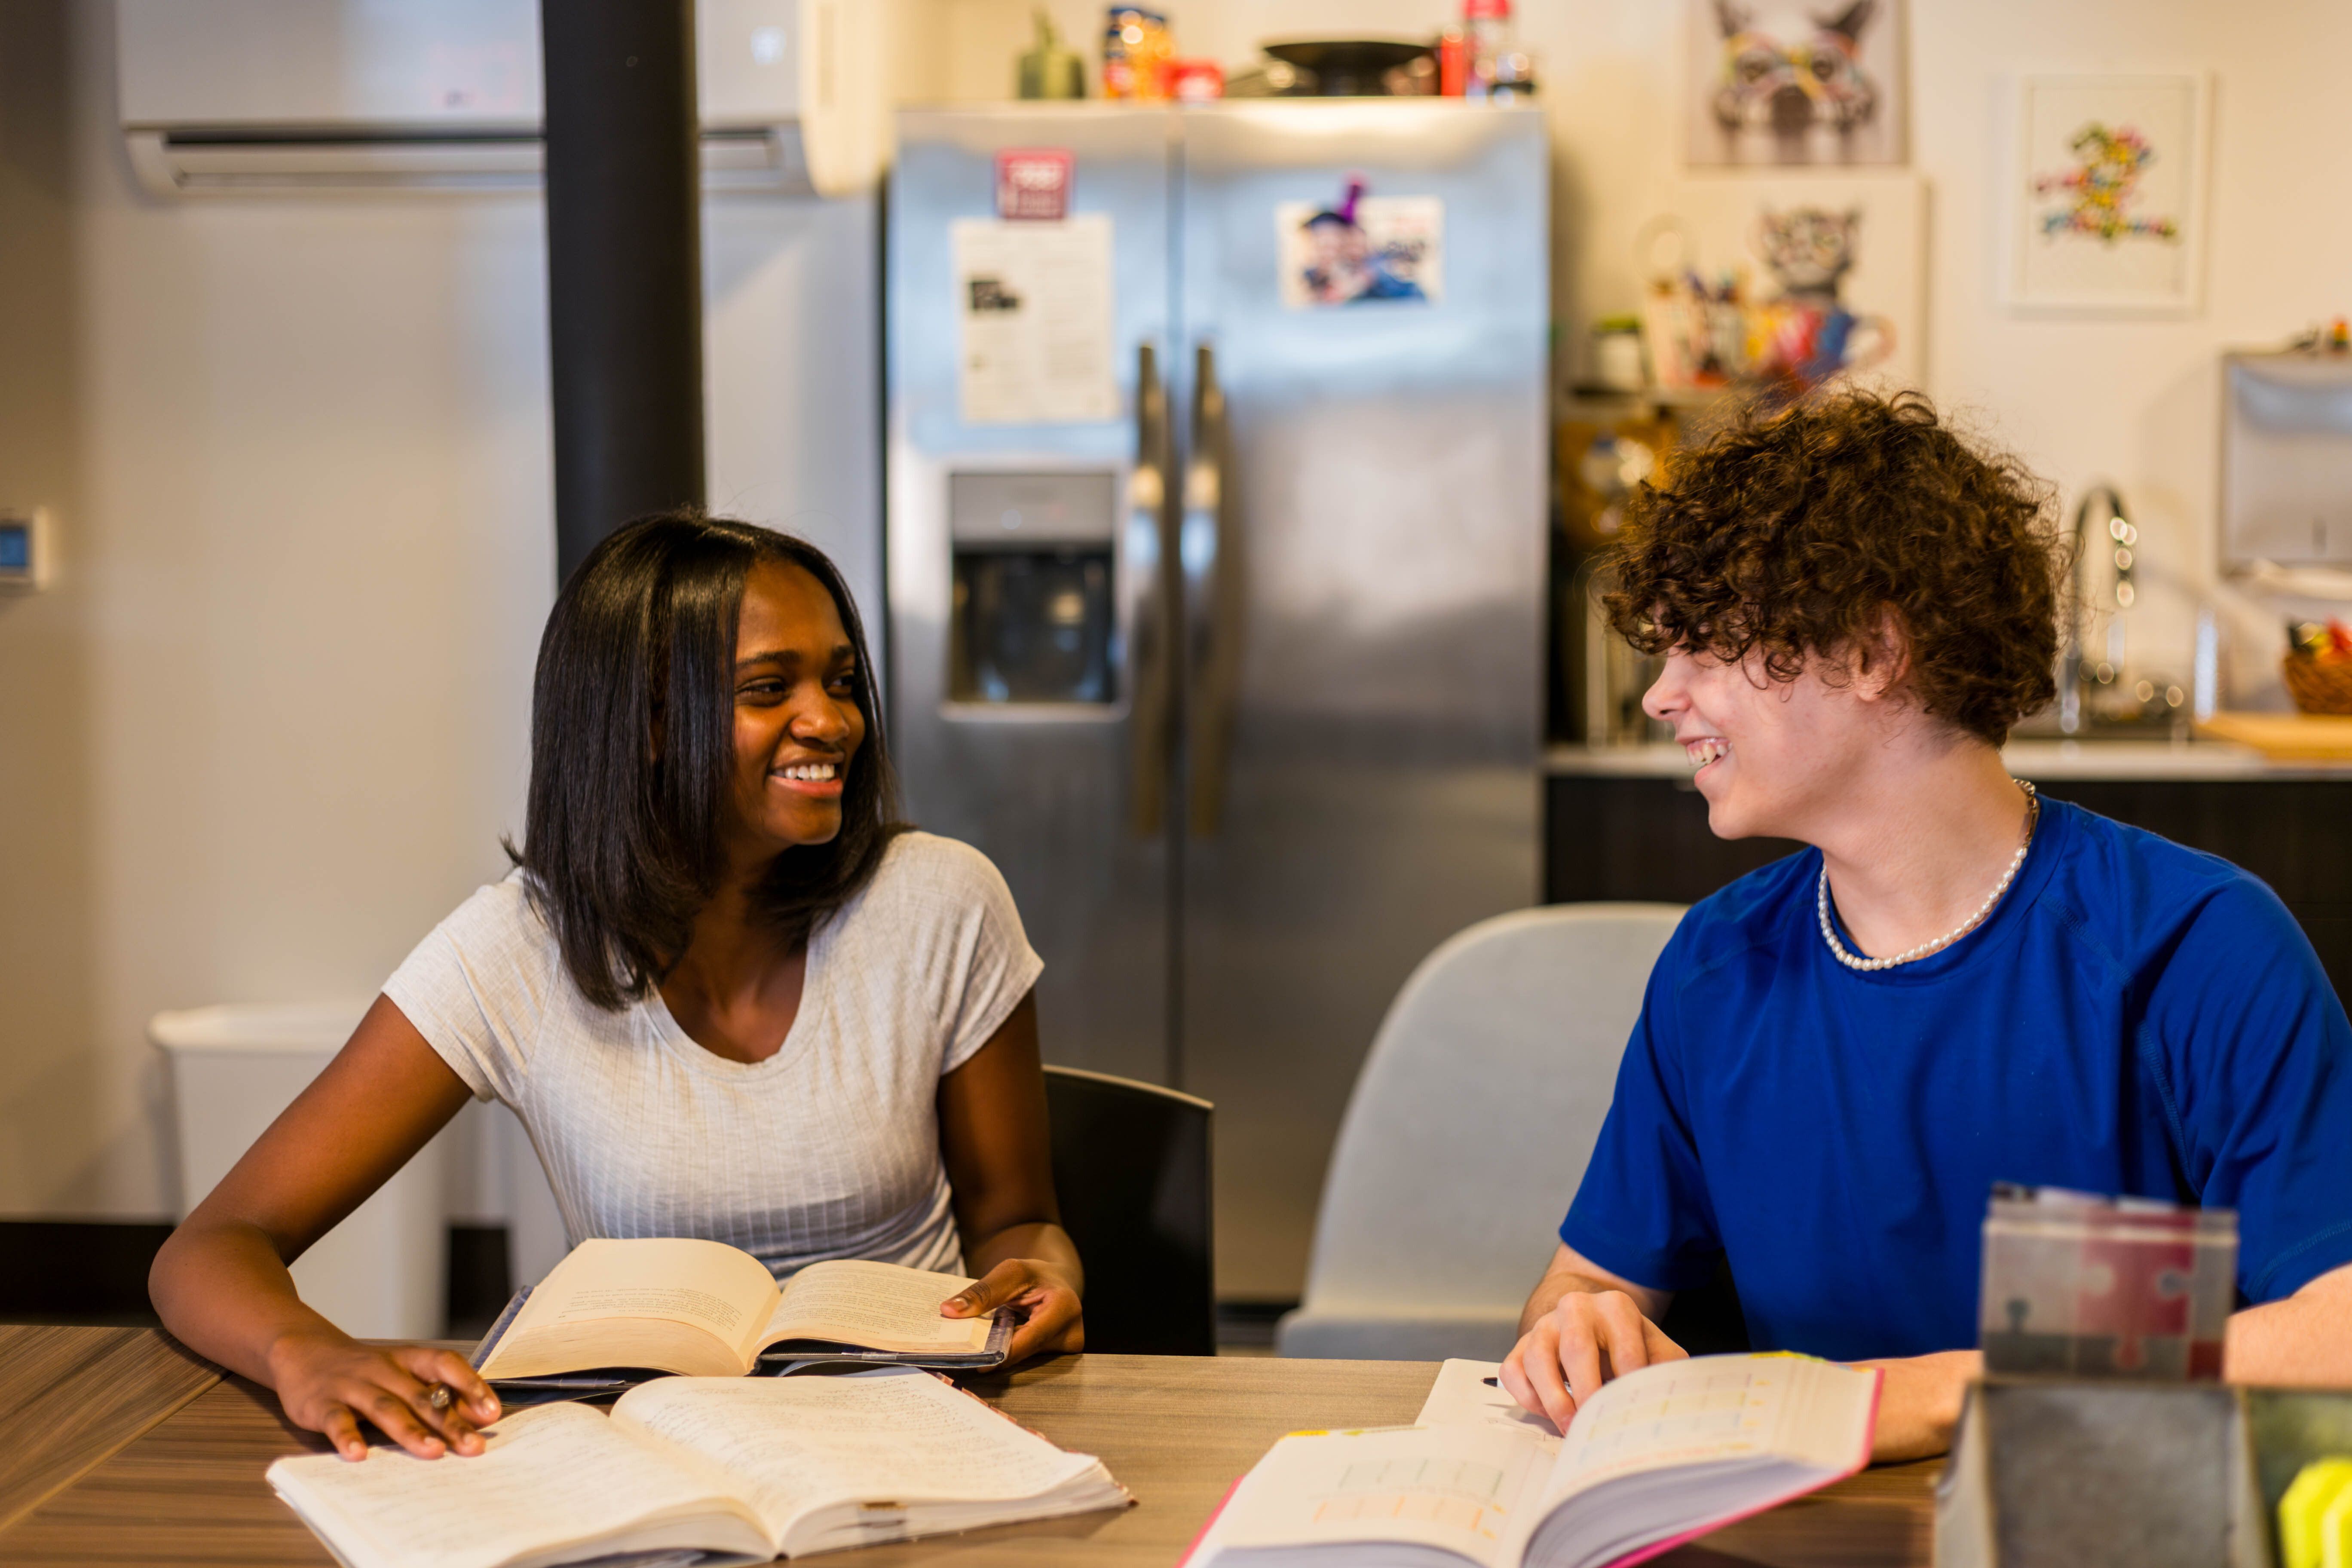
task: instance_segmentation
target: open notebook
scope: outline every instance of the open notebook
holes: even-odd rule
[[[1191,1568],[1619,1568],[1863,1468],[1870,1455],[1881,1374],[1801,1357],[1768,1354],[1705,1357],[1657,1364],[1610,1383],[1580,1409],[1563,1436],[1471,1390],[1493,1364],[1448,1361],[1424,1415],[1444,1423],[1383,1430],[1295,1434],[1280,1440],[1239,1483],[1186,1561]]]
[[[1064,1451],[928,1372],[881,1367],[836,1375],[787,1379],[663,1378],[623,1394],[609,1416],[586,1405],[553,1404],[509,1414],[488,1433],[484,1455],[425,1460],[385,1447],[355,1464],[327,1454],[277,1460],[267,1472],[273,1488],[348,1568],[530,1568],[661,1550],[716,1554],[703,1562],[746,1563],[1125,1505],[1129,1496],[1093,1457]]]

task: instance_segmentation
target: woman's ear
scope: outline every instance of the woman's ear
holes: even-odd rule
[[[1911,640],[1906,623],[1896,606],[1882,604],[1868,632],[1860,640],[1851,674],[1850,690],[1865,701],[1887,700],[1897,695],[1906,681],[1912,661]]]

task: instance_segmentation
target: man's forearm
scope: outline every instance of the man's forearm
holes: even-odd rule
[[[2243,1310],[2231,1316],[2226,1328],[2224,1371],[2228,1380],[2239,1384],[2352,1387],[2352,1265],[2311,1280],[2292,1297]]]
[[[1547,1274],[1535,1288],[1523,1310],[1518,1331],[1522,1335],[1530,1331],[1536,1321],[1553,1310],[1563,1298],[1573,1293],[1599,1294],[1621,1288],[1617,1284],[1571,1269],[1561,1269]]]
[[[1888,1463],[1929,1458],[1947,1453],[1969,1382],[1982,1375],[1981,1355],[1978,1351],[1955,1351],[1912,1357],[1855,1363],[1855,1366],[1879,1369],[1885,1373],[1874,1428],[1873,1463]]]
[[[1664,1312],[1672,1299],[1671,1293],[1655,1290],[1624,1279],[1596,1264],[1563,1243],[1557,1247],[1546,1272],[1532,1291],[1522,1312],[1518,1331],[1523,1336],[1566,1298],[1572,1295],[1601,1295],[1615,1291],[1622,1292],[1633,1300],[1644,1317],[1654,1323]]]

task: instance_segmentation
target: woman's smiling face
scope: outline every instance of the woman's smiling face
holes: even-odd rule
[[[736,636],[733,702],[735,773],[733,838],[753,854],[772,854],[796,845],[827,843],[841,832],[843,795],[850,763],[865,737],[866,719],[856,700],[857,672],[852,645],[832,597],[814,576],[796,565],[762,560],[746,576]]]

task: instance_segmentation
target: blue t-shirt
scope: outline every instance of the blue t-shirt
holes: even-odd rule
[[[2352,1026],[2303,931],[2265,886],[2226,862],[2053,800],[2017,882],[1983,927],[1938,954],[1885,971],[1856,973],[1839,964],[1819,934],[1814,900],[1821,854],[1810,849],[1746,876],[1692,908],[1657,961],[1593,1157],[1559,1234],[1570,1247],[1623,1279],[1667,1291],[1702,1285],[1727,1257],[1756,1349],[1788,1348],[1841,1360],[1909,1355],[1976,1345],[1981,1222],[1997,1180],[2191,1202],[2239,1211],[2239,1289],[2252,1303],[2279,1299],[2352,1258]]]

